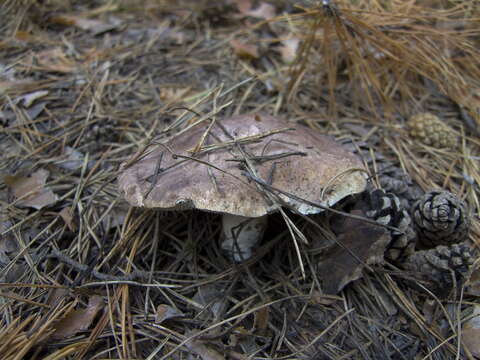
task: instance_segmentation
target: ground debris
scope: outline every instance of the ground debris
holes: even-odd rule
[[[379,264],[383,264],[385,250],[392,237],[388,230],[382,227],[363,222],[356,219],[348,218],[343,222],[342,231],[337,238],[337,244],[331,249],[327,251],[326,259],[320,263],[318,272],[324,283],[324,291],[328,294],[337,294],[349,283],[360,278],[363,274],[364,268],[370,265]],[[356,215],[364,216],[365,214],[358,210],[351,212]]]
[[[7,0],[0,3],[0,88],[0,292],[0,358],[5,360],[32,359],[238,359],[461,359],[478,355],[476,316],[479,291],[477,270],[463,288],[440,298],[429,290],[428,282],[395,263],[382,264],[383,228],[349,219],[343,231],[333,231],[331,215],[323,213],[305,218],[288,212],[291,223],[309,240],[294,245],[283,218],[271,213],[263,242],[246,263],[232,265],[220,248],[221,220],[217,214],[192,211],[177,213],[132,208],[120,200],[117,184],[119,166],[134,152],[141,157],[165,143],[165,139],[201,121],[260,112],[287,119],[294,125],[337,138],[357,153],[369,170],[370,187],[395,193],[407,209],[428,189],[441,188],[464,198],[472,215],[480,210],[479,125],[480,32],[478,27],[479,7],[472,2],[444,2],[424,0],[405,2],[356,1],[218,0],[137,1]],[[408,118],[417,113],[436,113],[458,140],[456,148],[427,146],[409,135]],[[471,233],[464,239],[469,245],[480,236],[479,216],[472,216]],[[250,56],[240,57],[231,40],[254,47]],[[279,142],[260,143],[264,154]],[[272,171],[289,158],[273,158]],[[232,154],[232,164],[239,169],[245,164]],[[338,238],[355,256],[334,242]],[[335,256],[324,258],[329,248]]]

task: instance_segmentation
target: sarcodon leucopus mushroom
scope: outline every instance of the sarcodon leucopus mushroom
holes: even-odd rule
[[[322,209],[314,204],[330,206],[347,196],[364,191],[367,177],[361,160],[330,138],[302,125],[293,124],[276,117],[264,114],[251,114],[204,121],[163,140],[140,156],[121,165],[118,182],[121,194],[132,206],[170,210],[196,209],[223,214],[223,237],[221,247],[234,260],[239,262],[250,258],[254,247],[262,237],[267,223],[267,215],[284,207],[305,215],[320,213]]]

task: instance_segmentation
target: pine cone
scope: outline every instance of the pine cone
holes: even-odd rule
[[[399,198],[395,195],[391,193],[387,193],[381,189],[377,189],[366,193],[364,201],[367,205],[367,209],[364,210],[367,216],[382,224],[398,228],[401,232],[395,231],[391,232],[392,239],[387,247],[385,254],[385,258],[396,262],[401,262],[408,256],[412,254],[415,248],[416,236],[413,230],[411,219],[407,211],[401,206]]]
[[[426,248],[431,248],[437,245],[448,245],[464,241],[468,232],[470,223],[466,205],[463,201],[450,192],[438,190],[439,191],[431,191],[427,193],[415,203],[412,209],[412,216],[419,239],[419,244]]]
[[[444,246],[438,246],[434,249],[418,251],[407,258],[403,265],[404,269],[417,273],[424,280],[430,281],[434,283],[436,287],[445,290],[451,289],[456,282],[457,287],[462,283],[470,267],[474,262],[474,256],[472,250],[466,243],[454,244],[450,247]]]
[[[359,155],[367,164],[370,169],[372,174],[377,172],[380,187],[386,191],[386,192],[395,194],[399,199],[402,205],[406,209],[410,209],[417,199],[424,193],[418,185],[414,183],[408,174],[404,172],[402,168],[386,158],[379,152],[375,150],[375,167],[370,151],[370,145],[364,142],[353,142],[352,139],[347,139],[342,141],[344,146],[351,151]],[[373,191],[374,189],[373,185],[369,185],[371,186],[368,190]]]
[[[420,113],[413,116],[408,120],[407,124],[410,135],[425,144],[437,148],[455,148],[458,143],[458,138],[451,128],[443,122],[437,116],[430,113]]]

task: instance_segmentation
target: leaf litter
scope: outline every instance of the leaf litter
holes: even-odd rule
[[[15,205],[21,207],[31,207],[38,210],[55,203],[58,199],[57,195],[48,187],[45,185],[50,174],[48,170],[40,169],[28,176],[14,175],[5,175],[4,180],[5,184],[9,187],[16,199]]]
[[[0,192],[2,261],[0,278],[16,266],[21,270],[1,286],[0,358],[4,359],[157,358],[171,359],[192,358],[429,358],[448,359],[476,353],[476,327],[470,321],[477,295],[475,286],[466,289],[463,297],[455,293],[439,299],[403,271],[379,259],[384,239],[363,222],[360,226],[362,237],[374,242],[359,249],[358,260],[337,246],[336,269],[350,262],[335,278],[323,261],[337,238],[357,249],[353,225],[337,236],[322,217],[313,217],[315,224],[289,213],[290,220],[308,238],[310,245],[298,242],[305,275],[283,218],[273,215],[263,243],[245,264],[231,264],[218,249],[220,219],[216,214],[159,212],[129,208],[118,198],[116,168],[135,153],[201,120],[263,110],[355,144],[367,143],[373,156],[372,179],[378,183],[380,164],[388,158],[425,190],[441,186],[467,199],[472,211],[478,215],[479,199],[478,87],[478,9],[467,3],[449,7],[426,1],[393,2],[386,8],[378,2],[329,1],[319,7],[283,1],[160,2],[156,1],[84,4],[66,2],[5,1],[0,8],[10,15],[0,26],[0,119],[1,175]],[[460,147],[452,152],[425,146],[409,136],[405,120],[419,111],[436,113],[460,139]],[[258,46],[258,56],[243,58],[232,50],[232,38]],[[478,239],[480,227],[476,216],[470,240]],[[67,289],[80,294],[86,303],[71,299]],[[54,14],[64,18],[63,24],[45,21]],[[54,332],[60,341],[47,341]]]

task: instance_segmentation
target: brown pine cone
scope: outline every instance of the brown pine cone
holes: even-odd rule
[[[410,117],[407,123],[409,134],[423,143],[436,148],[455,148],[458,143],[458,136],[453,132],[451,128],[447,125],[439,118],[437,116],[430,113],[420,113]]]
[[[427,193],[418,200],[412,208],[412,216],[416,231],[419,238],[419,245],[425,248],[431,248],[440,245],[449,245],[460,242],[465,241],[469,229],[470,221],[465,203],[453,194],[447,191],[435,190]]]
[[[445,290],[451,289],[456,282],[457,288],[464,279],[469,269],[474,262],[474,255],[472,250],[466,243],[454,244],[450,247],[444,246],[438,246],[434,249],[418,251],[409,256],[402,266],[407,270],[414,272],[424,280],[433,282],[436,287]]]
[[[416,240],[416,236],[413,230],[411,219],[407,211],[401,205],[399,198],[395,195],[391,193],[387,193],[383,190],[378,189],[365,193],[364,200],[368,207],[364,210],[367,216],[382,224],[395,227],[401,231],[391,231],[391,240],[386,249],[385,258],[395,262],[401,262],[408,256],[412,254],[415,248]]]
[[[364,142],[353,142],[352,139],[343,139],[342,144],[351,151],[357,154],[366,162],[372,173],[377,172],[380,187],[386,192],[395,194],[399,199],[404,208],[409,209],[424,192],[421,189],[399,165],[389,160],[379,152],[375,150],[375,165],[371,156],[370,149],[372,146],[374,149],[376,144],[368,144]],[[369,190],[374,191],[373,185]]]

